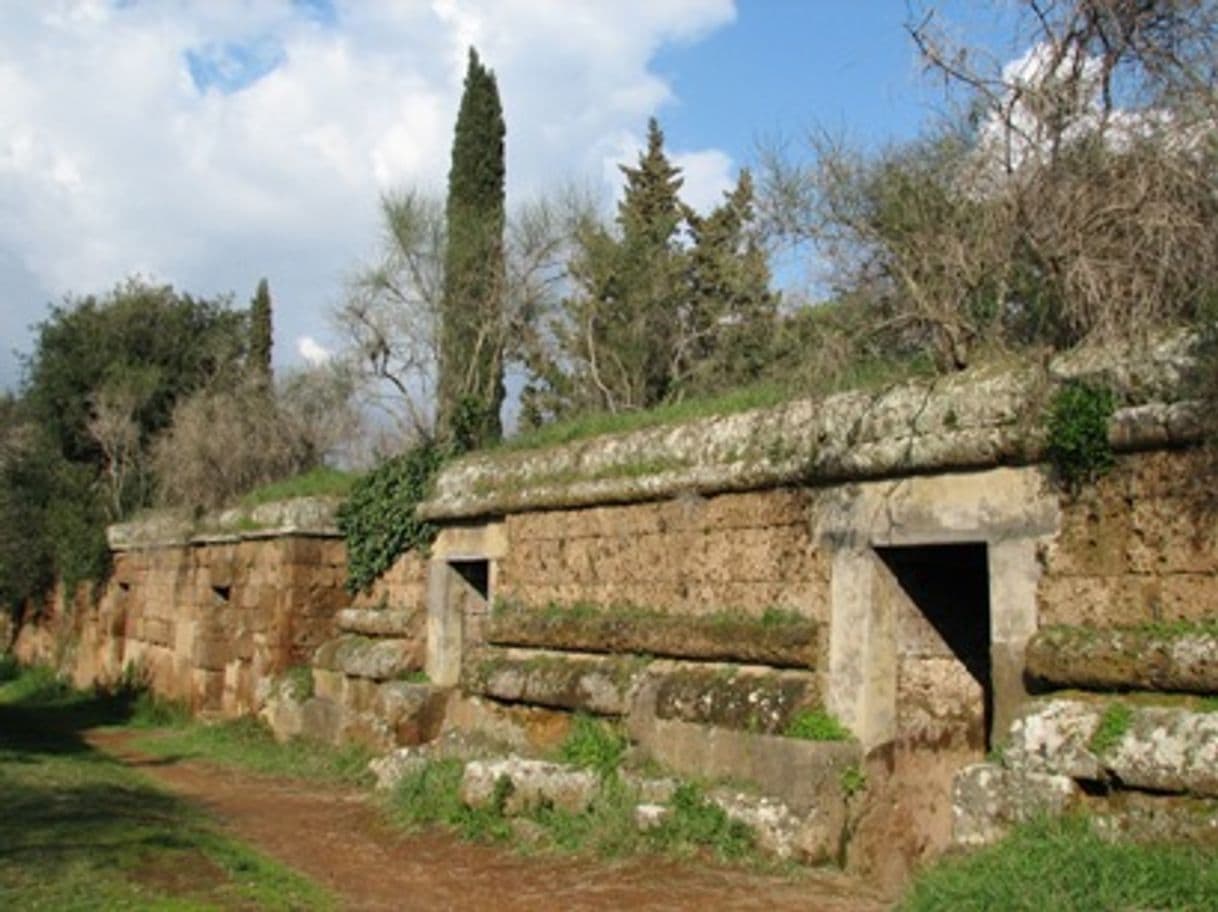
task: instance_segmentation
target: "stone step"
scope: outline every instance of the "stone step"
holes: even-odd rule
[[[820,680],[817,673],[752,665],[695,662],[490,646],[470,652],[463,665],[461,684],[465,691],[503,701],[614,716],[627,715],[637,694],[644,685],[653,690],[654,712],[658,718],[709,724],[763,734],[779,734],[786,730],[800,711],[820,704]]]
[[[1177,630],[1170,627],[1100,628],[1061,626],[1042,629],[1029,642],[1025,664],[1029,676],[1055,688],[1077,688],[1089,690],[1137,690],[1207,694],[1218,693],[1218,634],[1208,630],[1181,625]]]
[[[467,692],[488,696],[498,700],[527,703],[553,708],[584,711],[600,715],[621,716],[629,710],[632,695],[648,663],[635,657],[616,657],[507,648],[486,647],[468,654],[463,663],[461,685]]]
[[[644,611],[614,611],[535,610],[519,606],[493,610],[487,625],[486,641],[497,645],[597,653],[649,655],[663,657],[749,663],[792,668],[816,668],[819,655],[818,624],[810,618],[783,615],[777,622],[743,615],[686,616]]]
[[[376,680],[387,680],[422,669],[425,657],[425,645],[421,638],[377,638],[354,634],[345,634],[323,644],[315,653],[313,663],[316,668],[343,673],[348,676]]]
[[[336,616],[336,626],[340,631],[374,637],[415,638],[422,634],[425,620],[422,612],[415,610],[365,608],[347,608],[339,611]]]

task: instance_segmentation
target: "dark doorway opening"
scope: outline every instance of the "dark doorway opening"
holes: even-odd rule
[[[489,561],[485,559],[455,559],[448,562],[451,569],[455,571],[485,602],[490,600],[490,582]]]
[[[980,687],[983,693],[985,742],[989,748],[993,713],[993,688],[991,662],[991,626],[987,550],[984,543],[876,548],[877,552],[911,600]]]

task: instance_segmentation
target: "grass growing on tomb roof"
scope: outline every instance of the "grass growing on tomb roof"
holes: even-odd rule
[[[346,472],[324,466],[320,466],[293,477],[258,487],[244,495],[241,500],[241,505],[250,508],[269,503],[303,497],[345,497],[359,476],[355,473]]]
[[[616,413],[598,412],[556,422],[517,434],[482,452],[515,451],[547,448],[605,435],[618,434],[655,427],[677,425],[701,419],[726,416],[761,408],[773,407],[798,399],[822,396],[849,390],[871,391],[891,384],[934,375],[934,366],[928,357],[919,357],[909,360],[896,360],[889,358],[862,358],[848,364],[839,372],[802,383],[762,382],[737,388],[718,395],[685,399],[660,405],[650,409]]]

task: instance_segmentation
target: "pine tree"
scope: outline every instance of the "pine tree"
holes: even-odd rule
[[[643,383],[635,405],[646,408],[664,401],[673,391],[675,359],[678,345],[678,316],[683,296],[684,255],[678,242],[685,209],[678,195],[683,182],[679,168],[671,164],[663,149],[664,136],[654,117],[648,123],[647,147],[636,167],[620,166],[627,181],[617,215],[621,233],[619,260],[624,293],[617,316],[623,322],[624,342],[635,352],[634,369]]]
[[[440,436],[461,450],[491,442],[501,437],[500,411],[504,397],[503,372],[504,335],[503,330],[505,188],[504,138],[505,127],[495,76],[482,65],[475,50],[471,48],[454,138],[446,209],[447,239],[443,301],[440,316],[440,351],[437,424]]]
[[[634,167],[620,166],[626,181],[618,211],[616,235],[601,225],[586,225],[578,238],[578,249],[569,270],[579,292],[563,303],[567,321],[557,340],[577,369],[570,378],[568,410],[589,408],[616,411],[646,408],[663,401],[672,393],[684,256],[679,243],[684,208],[678,196],[683,179],[664,153],[662,132],[654,118],[649,122],[647,146]]]
[[[695,391],[705,392],[757,381],[766,364],[777,308],[777,297],[770,289],[770,269],[757,231],[752,176],[747,169],[742,170],[734,189],[725,194],[725,201],[705,218],[691,212],[687,213],[692,244],[689,257],[689,295],[684,314],[684,336],[690,340],[683,371]]]
[[[250,324],[249,361],[251,378],[257,383],[269,387],[273,379],[272,366],[272,306],[267,279],[263,277],[258,283],[255,294],[251,301],[249,314]]]

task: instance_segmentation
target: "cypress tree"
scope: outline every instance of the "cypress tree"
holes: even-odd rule
[[[475,50],[471,49],[453,142],[446,211],[447,237],[443,299],[440,316],[440,352],[438,390],[438,430],[441,438],[458,449],[469,449],[498,439],[501,435],[500,411],[504,397],[503,370],[503,335],[505,187],[504,139],[505,127],[495,75],[482,65]]]
[[[269,387],[272,381],[272,307],[267,278],[261,278],[250,306],[250,327],[249,356],[250,376],[255,382]]]
[[[647,146],[635,167],[619,166],[625,177],[625,187],[617,218],[621,231],[616,270],[618,300],[608,307],[607,318],[618,326],[613,346],[633,366],[629,370],[636,378],[630,398],[633,407],[650,407],[664,401],[673,391],[674,350],[684,293],[684,254],[679,243],[680,228],[684,219],[684,207],[678,195],[683,182],[680,169],[669,161],[663,149],[664,135],[654,117],[648,123]]]

